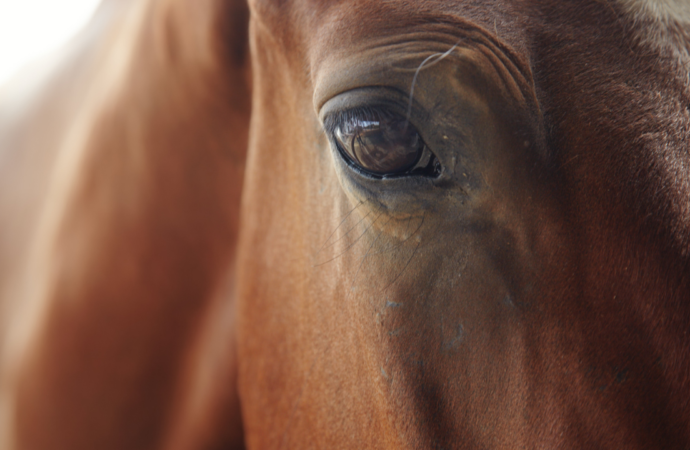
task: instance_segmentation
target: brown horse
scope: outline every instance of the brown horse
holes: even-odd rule
[[[690,83],[690,7],[682,0],[388,0],[252,0],[248,6],[238,0],[107,0],[85,32],[53,60],[30,70],[0,91],[0,445],[3,450],[382,448],[477,449],[690,448]]]

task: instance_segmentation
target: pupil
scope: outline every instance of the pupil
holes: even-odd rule
[[[381,117],[379,118],[353,118],[335,129],[335,137],[340,148],[351,161],[366,171],[376,174],[394,174],[403,172],[412,168],[420,158],[425,145],[414,127],[407,121],[398,117]]]

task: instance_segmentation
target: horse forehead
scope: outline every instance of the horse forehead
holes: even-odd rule
[[[587,39],[592,35],[602,36],[620,32],[620,26],[592,19],[611,13],[625,29],[633,29],[639,40],[656,47],[672,45],[678,29],[690,24],[690,4],[680,0],[614,0],[603,2],[599,0],[584,1],[575,10],[570,3],[556,0],[486,0],[481,2],[464,0],[427,0],[416,2],[401,0],[380,1],[376,0],[249,0],[252,17],[274,36],[285,54],[299,55],[314,62],[324,59],[328,53],[341,51],[356,55],[361,46],[375,46],[380,38],[403,37],[407,34],[416,39],[425,32],[425,28],[445,22],[451,24],[463,21],[483,30],[497,39],[526,61],[531,60],[535,39],[544,34],[571,34],[574,39]],[[571,27],[569,31],[560,30],[563,25]]]
[[[347,12],[339,15],[339,20],[346,20],[350,17],[359,20],[374,20],[380,23],[393,22],[393,17],[387,14],[393,11],[428,13],[439,12],[460,14],[488,27],[493,26],[499,27],[507,24],[515,26],[524,26],[523,16],[537,14],[539,10],[548,7],[557,7],[560,2],[556,0],[548,1],[518,0],[488,0],[479,2],[463,0],[427,0],[416,2],[410,2],[403,0],[391,0],[384,2],[376,0],[248,0],[249,5],[255,16],[265,21],[286,26],[298,24],[304,26],[303,20],[323,20],[330,11],[336,9]],[[649,19],[660,22],[686,24],[690,23],[690,3],[685,0],[612,0],[606,3],[596,0],[592,2],[599,8],[615,8],[632,19]],[[285,16],[285,13],[300,11],[302,14]]]
[[[392,38],[401,41],[417,39],[434,39],[438,36],[429,31],[444,25],[448,31],[460,24],[475,27],[497,42],[512,55],[526,73],[536,70],[535,64],[551,52],[550,43],[556,37],[573,51],[560,54],[560,60],[549,60],[549,72],[584,66],[589,75],[598,69],[606,71],[608,66],[635,68],[639,81],[651,77],[643,71],[660,63],[640,58],[627,52],[635,43],[652,53],[674,54],[683,67],[690,63],[690,54],[685,43],[690,19],[690,3],[683,0],[586,0],[578,4],[553,0],[426,0],[415,2],[398,0],[249,0],[253,20],[262,24],[261,28],[274,36],[273,44],[278,46],[283,54],[300,60],[299,65],[311,78],[312,84],[318,76],[321,65],[329,59],[341,59],[342,54],[354,63],[367,64],[365,49],[376,47]],[[596,59],[594,54],[607,56]]]
[[[520,45],[511,41],[521,37],[527,27],[537,29],[545,25],[539,20],[546,8],[551,10],[566,6],[557,0],[546,1],[526,0],[488,0],[479,2],[463,0],[427,0],[416,2],[401,0],[391,0],[384,2],[376,0],[248,0],[254,18],[267,24],[274,32],[287,34],[296,30],[309,33],[315,28],[322,27],[325,23],[356,24],[348,30],[356,32],[364,28],[363,36],[386,30],[394,32],[400,17],[420,16],[438,14],[452,14],[460,16],[496,33],[509,44]],[[654,45],[666,39],[672,39],[678,28],[690,26],[690,3],[685,0],[619,0],[603,1],[596,0],[583,3],[583,9],[596,13],[596,9],[616,11],[622,21],[635,23],[633,28],[641,34],[640,38]]]
[[[524,19],[534,13],[534,8],[527,2],[519,0],[486,0],[481,2],[469,1],[428,0],[416,2],[401,0],[380,1],[376,0],[248,0],[254,18],[266,24],[273,33],[285,36],[298,34],[305,38],[298,44],[309,46],[318,45],[318,40],[328,33],[337,34],[340,42],[357,39],[362,40],[380,35],[395,34],[414,25],[419,25],[443,18],[454,17],[470,21],[477,26],[496,32],[510,44],[525,28]]]

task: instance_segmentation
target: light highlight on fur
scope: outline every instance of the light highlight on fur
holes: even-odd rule
[[[656,20],[667,22],[674,21],[680,23],[690,23],[690,3],[686,0],[618,0],[620,4],[630,12],[636,15],[645,15]]]
[[[684,67],[690,64],[690,1],[684,0],[616,0],[631,17],[634,24],[634,28],[640,43],[676,60],[680,67]]]

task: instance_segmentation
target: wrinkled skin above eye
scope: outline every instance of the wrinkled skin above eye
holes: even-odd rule
[[[354,114],[335,127],[333,135],[342,154],[365,171],[380,175],[402,173],[412,168],[419,161],[424,149],[424,143],[414,127],[406,120],[400,117],[383,116],[369,117]]]

